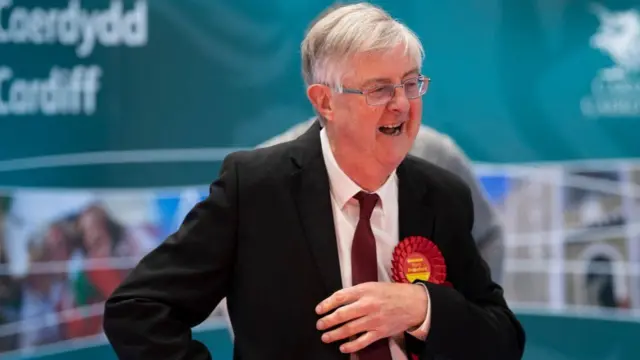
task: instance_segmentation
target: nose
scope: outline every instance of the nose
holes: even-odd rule
[[[408,112],[410,107],[409,99],[407,98],[403,87],[399,87],[395,89],[395,93],[393,97],[388,104],[388,109],[393,112],[404,113]]]

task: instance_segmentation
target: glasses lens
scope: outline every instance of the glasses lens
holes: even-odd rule
[[[385,103],[389,101],[392,97],[395,89],[392,85],[384,86],[377,87],[367,92],[367,102],[371,105],[376,105]]]
[[[404,88],[406,96],[411,99],[416,98],[424,94],[423,90],[426,88],[424,79],[420,78],[412,79],[404,83]]]
[[[393,98],[395,91],[395,85],[384,85],[371,89],[366,92],[366,97],[368,105],[379,105],[387,103]],[[410,99],[415,99],[425,94],[428,86],[428,80],[422,77],[408,80],[403,84],[405,96]]]

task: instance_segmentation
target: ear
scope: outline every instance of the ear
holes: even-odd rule
[[[329,121],[331,121],[333,117],[332,95],[330,90],[327,86],[318,84],[312,84],[307,89],[307,95],[310,101],[316,110],[318,114]]]

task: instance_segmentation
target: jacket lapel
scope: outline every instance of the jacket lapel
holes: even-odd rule
[[[435,211],[427,205],[428,190],[424,183],[418,183],[415,176],[411,176],[411,167],[413,164],[405,159],[401,165],[397,168],[398,180],[398,197],[399,219],[399,242],[409,236],[424,236],[432,241],[435,233]]]
[[[292,188],[293,196],[296,202],[305,237],[329,295],[342,288],[340,268],[333,216],[331,204],[329,179],[322,155],[319,134],[320,126],[316,123],[296,141],[299,145],[292,158],[297,168],[292,175]]]

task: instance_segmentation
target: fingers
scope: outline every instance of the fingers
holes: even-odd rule
[[[370,297],[365,296],[368,291],[375,289],[376,283],[372,285],[367,283],[344,289],[338,291],[320,303],[316,308],[317,314],[322,315],[336,309],[332,313],[321,318],[317,323],[318,330],[334,329],[323,334],[322,341],[326,343],[352,338],[359,334],[363,334],[349,342],[343,344],[340,348],[343,353],[350,353],[359,351],[382,337],[379,315],[381,309],[380,304]]]
[[[324,343],[329,343],[345,339],[363,333],[372,328],[373,322],[373,318],[370,316],[364,316],[351,321],[346,323],[338,328],[330,331],[323,334],[321,338]]]
[[[370,312],[370,307],[360,302],[354,302],[356,303],[349,304],[337,309],[337,310],[330,314],[318,320],[317,325],[317,330],[325,330],[361,317],[366,315]]]
[[[373,343],[381,338],[376,331],[369,331],[360,336],[352,341],[346,343],[340,346],[340,351],[344,353],[353,353],[361,350]]]
[[[329,297],[321,302],[316,308],[316,313],[320,315],[324,314],[344,305],[355,302],[359,298],[361,293],[360,288],[356,287],[351,287],[337,291]]]

